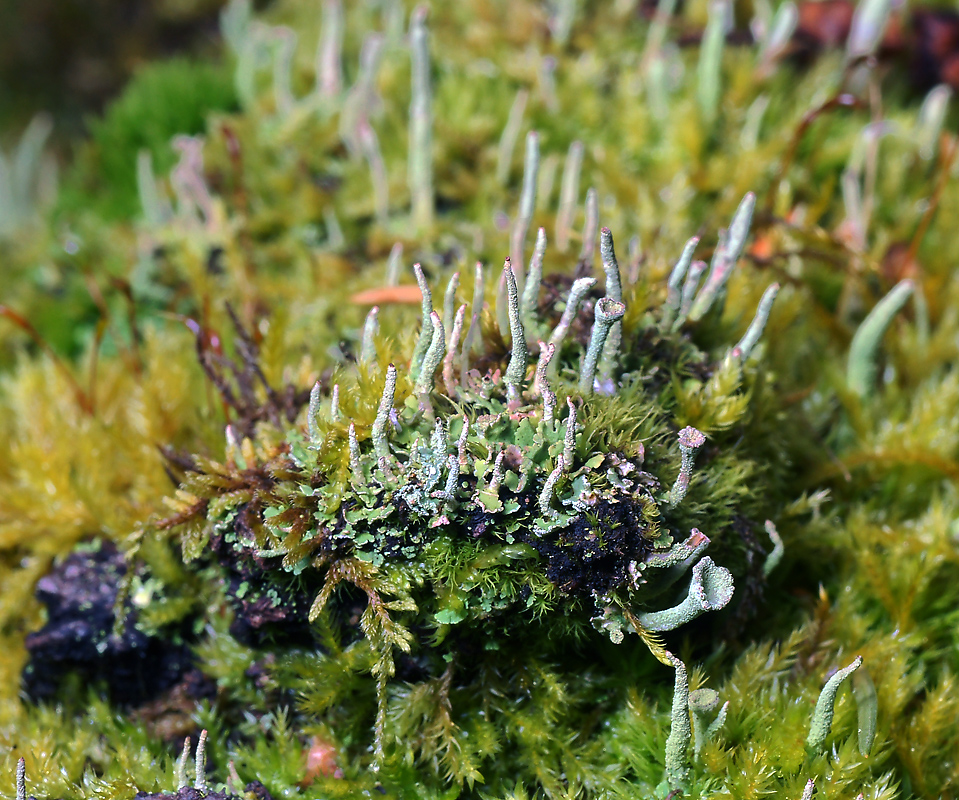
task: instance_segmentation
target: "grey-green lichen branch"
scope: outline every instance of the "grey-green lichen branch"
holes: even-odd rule
[[[680,471],[674,484],[666,498],[667,506],[676,507],[684,498],[688,490],[697,451],[705,442],[705,436],[698,429],[688,426],[679,432],[679,442],[681,453],[681,462]]]
[[[859,656],[848,666],[839,670],[827,681],[818,698],[806,742],[807,749],[812,752],[818,752],[822,750],[830,731],[834,714],[834,708],[837,694],[843,682],[862,665],[863,658]]]
[[[597,367],[608,336],[614,324],[621,320],[625,313],[625,305],[621,302],[605,297],[597,301],[595,308],[595,319],[589,345],[584,358],[579,381],[579,391],[585,395],[592,394]]]
[[[914,283],[908,279],[900,282],[883,298],[873,308],[856,331],[849,349],[847,372],[847,383],[851,391],[860,397],[866,395],[871,387],[876,375],[876,354],[883,337],[896,314],[900,311],[914,291]]]
[[[675,669],[670,731],[665,748],[665,759],[666,775],[669,786],[674,791],[684,789],[688,782],[689,771],[688,750],[692,735],[689,706],[689,682],[685,664],[671,653],[666,653],[667,657]]]
[[[686,598],[677,606],[662,611],[641,613],[636,616],[646,630],[661,632],[673,630],[692,621],[705,612],[723,609],[733,596],[734,584],[731,573],[723,567],[716,565],[710,557],[706,556],[693,567],[692,576]]]

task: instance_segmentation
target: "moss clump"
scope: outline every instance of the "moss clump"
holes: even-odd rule
[[[180,57],[147,65],[137,72],[117,99],[110,104],[102,116],[90,121],[90,143],[81,154],[61,193],[58,212],[68,215],[90,209],[89,197],[96,197],[95,210],[100,218],[108,220],[133,218],[139,209],[137,182],[137,160],[141,152],[147,152],[158,170],[169,170],[175,159],[169,148],[170,139],[177,134],[195,134],[203,131],[210,112],[235,110],[237,101],[230,71],[222,65]]]
[[[518,664],[504,665],[504,655],[519,644],[533,657],[597,639],[592,624],[619,644],[628,630],[637,633],[669,664],[657,635],[726,605],[733,593],[732,574],[703,553],[711,538],[699,530],[735,517],[738,527],[716,537],[715,558],[730,561],[742,579],[760,584],[762,509],[781,503],[770,491],[785,463],[758,464],[747,446],[729,447],[753,421],[749,401],[759,373],[744,346],[699,350],[681,327],[689,309],[710,312],[708,293],[718,294],[723,263],[735,264],[737,252],[715,255],[715,269],[695,297],[665,298],[644,282],[624,290],[608,229],[603,232],[606,296],[587,299],[579,313],[596,316],[585,352],[565,343],[562,303],[541,307],[538,286],[526,287],[524,316],[510,264],[502,271],[512,345],[501,355],[503,330],[485,328],[474,304],[474,336],[464,327],[466,305],[460,306],[448,336],[424,283],[423,327],[402,383],[396,366],[376,367],[385,314],[366,327],[357,371],[339,373],[329,398],[315,385],[304,429],[253,428],[248,438],[231,427],[226,463],[196,462],[185,467],[174,515],[158,526],[178,533],[186,560],[201,558],[213,538],[217,552],[243,564],[244,582],[227,590],[235,610],[249,618],[251,596],[270,602],[284,623],[292,601],[284,572],[318,588],[308,616],[340,639],[361,633],[377,684],[375,758],[404,760],[427,754],[418,742],[440,712],[457,718],[436,730],[437,776],[473,783],[482,774],[523,776],[523,765],[505,757],[484,765],[483,752],[510,751],[516,735],[502,719],[484,720],[481,749],[462,747],[489,700],[489,670],[498,670],[513,696]],[[711,445],[692,481],[691,497],[707,486],[694,508],[682,509],[704,433],[688,426],[676,436],[678,418],[692,418],[708,429]],[[346,698],[319,677],[302,702],[332,706]],[[454,667],[468,707],[456,708],[448,697],[431,710],[426,699],[448,691]],[[740,482],[751,474],[771,477],[761,504],[748,500]],[[359,626],[336,608],[366,596]],[[689,597],[671,609],[677,585],[692,568]],[[390,678],[405,672],[405,697],[391,697]],[[329,670],[346,670],[356,654],[330,659]],[[534,369],[527,340],[539,337],[539,364]],[[560,742],[583,733],[558,721]],[[260,637],[270,635],[269,615],[254,620]],[[645,305],[623,322],[625,309],[634,297]],[[619,430],[611,437],[603,421],[615,413]],[[222,385],[225,398],[234,398],[238,388]],[[745,239],[745,224],[739,219],[739,244]],[[561,748],[547,759],[561,764]]]

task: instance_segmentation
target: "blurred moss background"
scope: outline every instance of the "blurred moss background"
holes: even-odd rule
[[[102,110],[140,66],[150,61],[176,54],[211,55],[219,48],[218,14],[224,0],[1,0],[0,5],[0,132],[22,127],[34,113],[43,110],[53,114],[59,141],[82,132],[85,115]]]

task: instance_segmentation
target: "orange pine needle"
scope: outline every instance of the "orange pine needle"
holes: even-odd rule
[[[365,290],[351,296],[351,302],[360,305],[408,304],[419,305],[422,300],[422,295],[418,286],[414,285],[399,285],[379,287]]]

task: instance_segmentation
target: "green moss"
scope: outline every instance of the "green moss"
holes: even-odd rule
[[[146,65],[133,76],[119,97],[108,106],[102,117],[91,119],[89,123],[91,140],[68,176],[60,196],[58,213],[71,215],[90,209],[90,197],[96,197],[94,207],[98,216],[105,220],[132,219],[139,209],[136,176],[137,157],[142,150],[149,153],[155,169],[167,171],[176,160],[170,141],[178,134],[195,134],[205,130],[207,117],[213,112],[234,110],[238,105],[229,69],[226,65],[183,58],[175,58]]]

